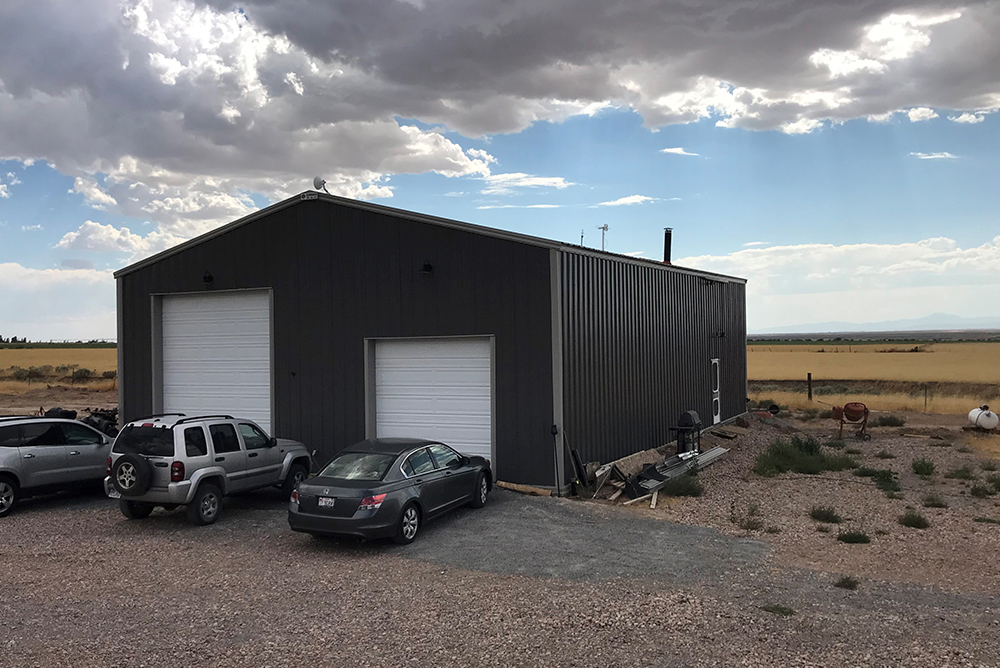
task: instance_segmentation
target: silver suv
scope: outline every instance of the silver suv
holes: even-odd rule
[[[9,514],[22,496],[55,491],[98,481],[104,476],[112,439],[77,420],[44,417],[12,416],[0,418],[0,518]]]
[[[119,500],[120,510],[129,519],[147,518],[157,505],[169,510],[186,504],[189,519],[196,524],[209,524],[217,520],[223,496],[273,486],[281,486],[287,499],[297,484],[307,477],[312,466],[311,455],[301,442],[270,437],[254,422],[225,415],[187,417],[182,414],[149,416],[126,424],[116,439],[107,462],[106,494]]]

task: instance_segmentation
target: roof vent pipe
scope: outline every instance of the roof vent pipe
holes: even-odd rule
[[[663,263],[667,264],[671,264],[671,250],[672,232],[672,228],[664,228],[664,246]]]

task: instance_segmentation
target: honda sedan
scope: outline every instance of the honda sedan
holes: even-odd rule
[[[332,459],[318,475],[299,484],[291,496],[288,519],[292,530],[318,535],[350,536],[368,539],[390,538],[401,545],[413,542],[424,523],[464,505],[480,508],[486,504],[494,479],[488,459],[463,455],[447,445],[434,441],[398,438],[368,439],[350,447]]]

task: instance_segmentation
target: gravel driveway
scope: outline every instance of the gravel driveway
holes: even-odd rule
[[[28,501],[0,524],[0,666],[268,665],[443,666],[945,665],[995,665],[1000,652],[1000,608],[996,597],[952,594],[913,586],[864,581],[856,593],[833,588],[828,574],[774,567],[763,544],[649,518],[630,510],[556,499],[522,497],[499,489],[483,511],[463,510],[430,526],[411,547],[313,539],[287,530],[282,501],[275,490],[230,499],[218,524],[200,529],[187,524],[182,510],[131,523],[123,518],[112,503],[95,495],[63,495]],[[785,618],[760,609],[775,602],[795,609],[796,615]]]

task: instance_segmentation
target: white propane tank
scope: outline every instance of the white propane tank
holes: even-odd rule
[[[968,415],[969,421],[975,426],[985,430],[995,430],[1000,422],[1000,416],[990,411],[988,405],[982,405],[981,407],[973,409]]]

